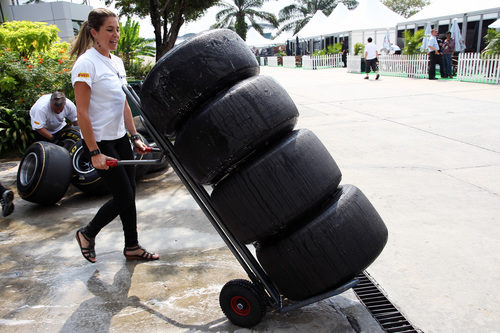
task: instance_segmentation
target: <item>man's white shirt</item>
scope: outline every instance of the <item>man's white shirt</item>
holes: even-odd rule
[[[375,59],[377,57],[376,46],[373,42],[369,43],[365,46],[365,53],[367,53],[366,57],[366,61],[367,60]]]
[[[40,97],[35,103],[30,110],[31,125],[33,130],[45,128],[52,134],[56,133],[66,125],[65,118],[69,119],[72,122],[77,121],[77,113],[75,104],[67,98],[66,103],[62,112],[58,114],[54,113],[51,108],[50,103],[51,93]]]

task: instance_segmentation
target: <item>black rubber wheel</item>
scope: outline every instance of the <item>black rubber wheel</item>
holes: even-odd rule
[[[71,160],[66,149],[53,143],[38,141],[28,147],[20,163],[17,175],[17,187],[19,195],[25,200],[36,203],[46,205],[52,205],[59,201],[64,195],[71,181]]]
[[[142,109],[160,133],[173,136],[182,122],[203,103],[221,91],[244,79],[258,74],[260,69],[255,57],[247,45],[235,32],[225,29],[217,29],[201,33],[175,47],[168,52],[159,60],[148,74],[143,83],[140,94]]]
[[[270,143],[292,131],[297,121],[299,113],[294,103],[287,93],[273,78],[264,76],[254,76],[239,83],[216,97],[198,113],[187,121],[178,132],[175,142],[175,149],[180,159],[196,181],[203,184],[210,184],[215,182],[227,173],[229,169],[233,168],[250,154],[254,154],[265,145]]]
[[[222,180],[215,186],[211,196],[213,204],[226,225],[239,242],[250,243],[257,240],[262,240],[275,235],[290,227],[337,189],[341,179],[341,172],[326,148],[312,132],[306,129],[292,132],[280,142],[266,151],[257,158]]]
[[[54,143],[63,147],[69,152],[73,146],[76,142],[81,140],[81,136],[80,131],[74,128],[69,127],[62,130],[57,134],[57,137]]]
[[[236,279],[226,283],[220,292],[219,299],[220,306],[223,312],[230,321],[234,324],[241,327],[250,328],[260,323],[266,312],[266,302],[262,291],[252,283],[249,281],[241,279]]]
[[[98,172],[92,165],[89,154],[86,151],[83,146],[83,141],[77,141],[71,149],[69,154],[72,162],[72,170],[73,174],[71,183],[83,192],[92,195],[102,195],[108,193],[109,189]]]
[[[256,253],[259,261],[264,269],[283,295],[293,300],[302,300],[334,289],[353,278],[371,264],[382,251],[387,241],[388,233],[386,226],[375,209],[363,193],[353,185],[343,185],[331,199],[328,204],[324,206],[317,216],[313,218],[303,227],[270,242],[258,244]]]

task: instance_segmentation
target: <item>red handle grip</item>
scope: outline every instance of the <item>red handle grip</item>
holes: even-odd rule
[[[110,167],[114,167],[118,166],[118,160],[106,160],[106,165]]]

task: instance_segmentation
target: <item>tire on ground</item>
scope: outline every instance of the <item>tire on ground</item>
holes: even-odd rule
[[[272,77],[262,76],[254,76],[239,83],[216,97],[198,113],[187,121],[178,132],[175,142],[175,150],[183,164],[197,182],[204,184],[214,183],[232,168],[242,161],[251,153],[255,153],[263,146],[292,131],[297,121],[298,111],[293,101],[282,87]]]
[[[62,146],[69,152],[73,146],[77,141],[81,140],[81,136],[80,131],[74,128],[70,127],[69,127],[60,131],[57,136],[55,143],[61,146]]]
[[[304,129],[292,132],[275,146],[271,147],[255,159],[243,166],[219,182],[214,188],[212,195],[212,203],[228,228],[233,234],[237,240],[243,243],[250,243],[257,240],[262,240],[275,235],[290,227],[316,206],[320,204],[333,192],[337,189],[341,179],[341,172],[326,148],[312,132]]]
[[[71,181],[71,160],[66,149],[55,144],[42,141],[38,141],[28,147],[20,163],[17,175],[17,187],[19,195],[25,200],[36,203],[46,205],[52,205],[59,201],[64,195]]]
[[[255,57],[247,45],[235,32],[225,29],[218,29],[201,33],[173,48],[162,57],[148,74],[141,89],[141,104],[144,113],[160,133],[173,136],[181,123],[196,109],[203,103],[221,91],[244,79],[259,74],[259,65]]]
[[[258,244],[256,254],[259,261],[264,269],[283,295],[293,300],[302,300],[334,289],[353,278],[371,264],[381,252],[387,241],[388,234],[387,229],[379,215],[363,193],[353,185],[346,185],[341,187],[319,214],[303,227],[282,238],[266,244]]]
[[[69,154],[72,164],[72,172],[73,174],[71,183],[83,192],[90,195],[102,195],[108,193],[109,189],[97,171],[92,165],[90,157],[83,147],[83,141],[77,141],[72,147]]]

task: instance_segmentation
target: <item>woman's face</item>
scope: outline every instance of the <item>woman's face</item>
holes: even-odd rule
[[[118,42],[120,38],[120,30],[118,21],[118,17],[110,16],[105,19],[103,24],[97,32],[94,28],[90,31],[94,39],[94,46],[102,53],[108,54],[111,50],[112,51],[116,50]]]

